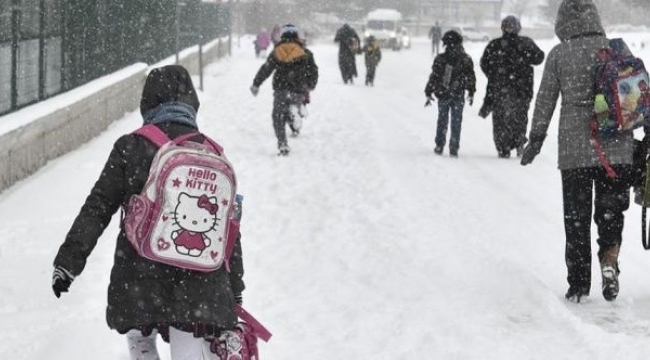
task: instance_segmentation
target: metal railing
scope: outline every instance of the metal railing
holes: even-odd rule
[[[0,114],[5,114],[60,93],[137,62],[154,63],[171,55],[182,49],[228,35],[230,31],[230,12],[227,4],[196,0],[0,0]]]

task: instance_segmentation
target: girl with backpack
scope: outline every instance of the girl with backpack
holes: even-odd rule
[[[123,225],[118,236],[108,292],[107,321],[109,327],[127,338],[131,359],[159,359],[156,347],[156,334],[161,334],[170,344],[172,360],[198,360],[210,353],[206,337],[218,337],[222,330],[234,329],[238,321],[234,306],[241,301],[244,288],[241,246],[238,232],[232,255],[227,265],[211,272],[194,271],[153,261],[139,255],[127,238]],[[82,273],[88,258],[102,233],[109,224],[114,213],[126,205],[133,195],[140,194],[148,177],[157,146],[144,137],[131,133],[120,137],[115,143],[102,172],[83,205],[55,258],[52,288],[57,297],[68,290],[74,279]],[[196,119],[199,101],[189,73],[182,66],[172,65],[154,69],[148,74],[141,97],[140,109],[145,125],[150,124],[161,130],[171,139],[198,131]],[[217,206],[207,202],[203,206],[208,208]],[[202,140],[203,136],[199,134],[195,138]]]
[[[591,214],[598,228],[598,258],[600,263],[602,280],[601,288],[604,299],[614,301],[619,293],[619,272],[618,261],[624,223],[624,212],[629,208],[629,175],[632,169],[634,140],[632,132],[620,132],[602,141],[602,148],[618,176],[609,176],[591,143],[595,71],[597,63],[596,53],[609,45],[596,7],[592,0],[564,0],[559,7],[555,24],[555,32],[561,42],[552,49],[547,59],[537,97],[528,141],[521,159],[522,166],[530,164],[541,150],[559,97],[562,97],[558,131],[558,166],[561,171],[566,242],[565,258],[568,275],[567,279],[569,287],[564,297],[570,301],[579,302],[590,295],[591,283]]]

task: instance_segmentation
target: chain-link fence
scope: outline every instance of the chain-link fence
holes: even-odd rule
[[[136,62],[154,63],[171,55],[181,49],[227,35],[230,31],[230,12],[227,3],[206,2],[196,0],[0,0],[0,114],[7,113],[75,87]]]

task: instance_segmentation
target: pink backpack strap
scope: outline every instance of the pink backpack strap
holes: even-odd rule
[[[605,170],[609,178],[614,179],[617,177],[617,174],[610,163],[605,154],[604,150],[600,141],[598,137],[598,125],[594,114],[591,121],[591,128],[590,141],[598,158]]]
[[[210,138],[204,134],[199,132],[193,132],[195,133],[190,133],[182,135],[178,137],[173,140],[175,144],[179,144],[189,139],[198,135],[202,135],[204,138],[204,144],[211,147],[212,149],[220,155],[223,155],[223,149],[220,145]]]
[[[152,124],[142,126],[133,133],[142,136],[148,139],[159,147],[172,140],[158,127]],[[205,144],[213,148],[218,154],[223,155],[223,148],[213,140],[204,134],[197,132],[190,133],[179,136],[172,141],[177,145],[187,140],[200,134],[204,137],[204,144]]]
[[[134,132],[134,134],[139,135],[146,138],[155,144],[159,147],[163,146],[166,143],[170,141],[169,137],[159,128],[157,126],[150,124],[143,126]]]
[[[263,325],[241,306],[242,305],[236,304],[235,311],[239,318],[249,325],[252,329],[255,336],[261,339],[266,342],[270,339],[272,335]]]
[[[224,260],[227,271],[230,272],[230,260],[234,250],[237,240],[238,235],[240,230],[240,221],[235,219],[230,219],[228,225],[228,233],[225,250],[225,258]]]

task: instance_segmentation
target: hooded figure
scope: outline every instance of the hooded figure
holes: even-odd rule
[[[538,65],[543,62],[545,53],[530,38],[519,35],[521,25],[518,18],[514,16],[508,16],[502,20],[502,36],[489,42],[480,60],[480,65],[488,80],[486,95],[482,106],[479,115],[486,118],[492,112],[493,128],[493,139],[499,158],[510,158],[511,150],[516,149],[519,157],[527,140],[526,135],[528,123],[528,112],[533,95],[534,77],[533,65]]]
[[[476,81],[473,62],[470,56],[466,54],[462,45],[463,37],[457,32],[452,30],[445,33],[442,38],[445,51],[435,57],[430,76],[425,89],[425,94],[430,104],[433,94],[438,100],[438,115],[434,153],[440,156],[446,143],[446,136],[450,118],[451,116],[451,134],[449,140],[449,155],[457,158],[460,145],[460,137],[466,91],[469,103],[472,105]]]
[[[552,49],[547,58],[540,87],[536,100],[528,144],[521,159],[522,165],[530,164],[541,150],[560,94],[562,98],[558,129],[558,166],[561,171],[566,239],[566,261],[569,288],[566,294],[567,300],[578,301],[590,294],[591,282],[591,232],[592,198],[595,190],[594,203],[595,207],[594,220],[598,228],[598,256],[601,267],[603,296],[610,301],[615,299],[619,290],[618,273],[618,255],[621,243],[624,220],[623,212],[629,207],[629,185],[626,178],[630,171],[633,157],[633,132],[622,132],[601,141],[604,152],[618,175],[614,178],[608,176],[590,142],[593,108],[595,68],[597,64],[596,51],[609,45],[596,8],[592,0],[565,0],[560,4],[555,25],[555,32],[561,42]]]
[[[140,256],[128,241],[122,226],[116,241],[114,261],[108,288],[108,304],[106,314],[108,326],[121,334],[127,334],[130,346],[155,353],[155,334],[160,333],[172,343],[172,359],[176,359],[174,352],[190,354],[200,351],[205,345],[202,335],[218,335],[221,330],[233,328],[238,321],[234,310],[236,299],[240,299],[244,288],[241,246],[238,238],[230,264],[230,273],[224,268],[208,273],[188,270],[152,261]],[[121,136],[115,143],[105,165],[59,250],[54,262],[53,290],[57,296],[67,291],[73,279],[81,274],[94,247],[116,212],[127,203],[132,196],[141,192],[147,179],[153,158],[158,148],[144,137],[132,133]],[[140,108],[145,124],[154,124],[170,138],[197,131],[196,116],[199,103],[190,75],[183,66],[173,65],[154,69],[148,75],[142,93]]]
[[[339,51],[338,58],[341,75],[345,84],[353,84],[353,78],[358,77],[355,57],[360,51],[360,38],[354,29],[347,24],[344,24],[337,32],[335,36],[334,41],[339,43]]]

